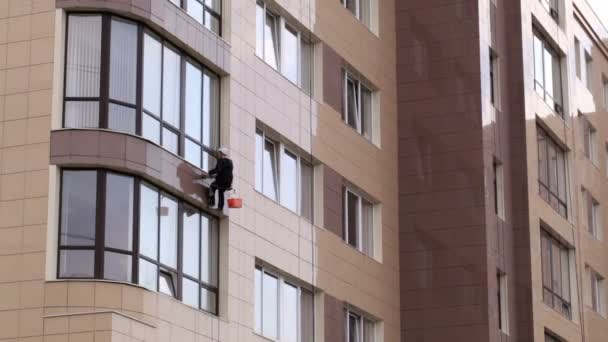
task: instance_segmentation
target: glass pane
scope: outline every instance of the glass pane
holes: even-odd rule
[[[565,159],[565,155],[562,151],[558,151],[557,156],[557,171],[558,191],[558,195],[560,199],[564,202],[566,202],[566,178]]]
[[[218,282],[218,239],[217,222],[201,214],[201,281],[207,284],[216,286]]]
[[[99,128],[99,105],[97,101],[66,101],[65,104],[64,128]]]
[[[105,251],[104,268],[104,279],[120,281],[131,282],[132,276],[132,260],[130,255],[115,253]]]
[[[276,179],[276,160],[275,145],[271,142],[266,139],[264,143],[263,160],[263,193],[270,198],[274,200],[278,199],[277,198]]]
[[[362,242],[362,250],[366,255],[373,256],[373,205],[369,202],[365,200],[362,200],[362,220],[361,224],[362,236],[361,238]]]
[[[66,88],[65,92],[67,97],[99,97],[100,79],[101,49],[101,16],[70,15],[68,21],[68,30],[66,60]]]
[[[544,184],[548,186],[548,173],[547,146],[547,142],[544,136],[541,132],[538,132],[538,149],[539,171],[539,181]]]
[[[59,277],[86,278],[92,278],[94,275],[94,250],[60,250],[60,264]]]
[[[217,313],[217,297],[216,293],[213,292],[201,287],[201,304],[200,308],[203,310],[213,313]]]
[[[204,22],[205,20],[204,26],[210,30],[211,31],[219,35],[220,33],[220,20],[209,11],[207,9],[204,14]]]
[[[176,295],[176,284],[174,275],[168,272],[162,271],[159,274],[159,292],[175,297]]]
[[[177,128],[180,128],[180,87],[181,89],[180,78],[181,71],[180,64],[180,56],[170,48],[164,46],[163,67],[163,97],[162,101],[163,105],[163,110],[162,117],[165,122]]]
[[[147,261],[143,259],[140,259],[139,264],[139,284],[148,289],[153,291],[157,291],[158,270],[158,266]]]
[[[373,121],[372,123],[372,92],[368,89],[362,86],[361,87],[361,102],[362,130],[362,134],[368,139],[372,138]]]
[[[562,289],[561,296],[565,301],[570,302],[570,284],[569,261],[569,253],[567,248],[562,248],[560,252],[562,273],[561,271],[561,279]]]
[[[281,66],[283,75],[293,82],[297,84],[298,82],[298,67],[299,43],[298,32],[294,30],[290,27],[286,25],[283,30],[282,43],[282,47],[283,51],[282,60]]]
[[[549,242],[547,237],[543,233],[541,236],[541,253],[542,271],[543,285],[548,288],[552,288],[552,284],[551,282],[552,276],[550,248]]]
[[[108,173],[106,179],[105,225],[105,246],[128,251],[132,251],[133,237],[133,222],[134,200],[134,181],[132,177],[124,176],[112,173]]]
[[[255,142],[255,189],[259,191],[263,191],[263,145],[264,139],[261,133],[256,133]]]
[[[264,58],[267,63],[274,68],[277,69],[278,65],[278,54],[277,25],[276,19],[271,13],[266,13],[265,19],[264,46]]]
[[[154,115],[159,116],[160,112],[161,86],[161,74],[162,46],[160,42],[148,34],[144,34],[143,63],[143,107]]]
[[[358,92],[358,88],[357,84],[349,78],[347,81],[347,124],[353,128],[359,131],[359,111],[358,107],[359,105]]]
[[[545,78],[544,87],[545,92],[552,98],[554,97],[553,86],[553,56],[548,50],[544,50],[544,74]]]
[[[110,98],[135,105],[136,92],[137,52],[137,42],[138,38],[137,33],[137,26],[123,20],[113,17],[111,27],[110,67]]]
[[[182,288],[182,301],[186,304],[195,308],[199,308],[199,284],[188,279],[184,278]]]
[[[281,314],[282,318],[281,331],[281,342],[298,342],[298,288],[283,282],[282,306]]]
[[[301,307],[300,323],[301,327],[300,329],[301,335],[301,342],[314,342],[314,297],[312,293],[303,289],[301,292],[301,299],[300,303]]]
[[[369,0],[360,0],[360,10],[359,8],[360,14],[360,19],[363,24],[368,27],[372,26],[371,25],[371,1]]]
[[[347,191],[347,231],[348,243],[356,248],[358,247],[358,232],[359,210],[359,198],[355,195],[349,191]]]
[[[207,6],[213,10],[218,13],[221,13],[221,0],[205,0],[205,2],[206,6]]]
[[[543,64],[544,56],[543,58],[544,53],[543,44],[541,40],[534,34],[533,42],[534,52],[534,63],[535,79],[536,83],[542,87],[544,83],[544,68]]]
[[[203,24],[203,7],[201,3],[197,0],[188,0],[187,6],[187,10],[189,14],[201,24]]]
[[[281,188],[280,186],[281,193],[280,200],[281,198],[281,203],[289,209],[295,212],[297,211],[298,181],[298,172],[297,168],[298,164],[297,157],[285,149],[281,161],[282,165],[281,172]]]
[[[263,335],[274,340],[278,337],[278,279],[268,274],[264,273],[263,275],[262,294],[263,301],[262,306],[262,327]]]
[[[363,332],[363,341],[366,342],[374,342],[375,336],[375,326],[374,322],[370,321],[371,320],[364,319]]]
[[[349,313],[348,318],[348,342],[361,342],[360,339],[359,335],[360,329],[360,317],[357,316]]]
[[[264,56],[264,22],[265,12],[263,7],[263,3],[258,1],[256,7],[256,55],[263,58]]]
[[[219,127],[218,126],[218,119],[219,115],[218,111],[219,107],[219,80],[214,76],[205,71],[203,74],[203,105],[202,126],[203,132],[202,141],[203,145],[214,149],[217,145]]]
[[[63,171],[62,181],[61,224],[61,236],[60,241],[62,245],[95,246],[96,206],[97,171]]]
[[[140,243],[140,253],[157,261],[158,249],[158,228],[159,212],[158,207],[159,195],[157,191],[141,183],[140,190],[140,213],[139,221]]]
[[[169,151],[175,154],[178,154],[178,138],[177,134],[166,128],[162,128],[163,135],[162,142],[162,146]]]
[[[185,139],[185,153],[184,157],[187,161],[196,166],[199,167],[201,166],[201,149],[200,145],[197,144],[189,139]]]
[[[561,274],[562,270],[561,261],[561,253],[559,248],[555,241],[552,241],[552,247],[551,245],[552,253],[551,252],[552,260],[552,289],[554,293],[558,294],[562,294],[562,281]]]
[[[207,172],[216,166],[216,162],[217,162],[215,158],[205,151],[203,151],[202,156],[202,164],[201,169],[206,172]]]
[[[313,170],[311,166],[305,163],[301,163],[301,185],[300,212],[302,216],[312,222],[313,216],[313,188]]]
[[[188,207],[184,208],[183,221],[183,272],[186,274],[198,279],[199,277],[199,254],[200,232],[200,216],[198,212]],[[196,291],[198,294],[198,286]]]
[[[202,88],[201,71],[196,67],[189,63],[186,63],[186,98],[185,109],[186,113],[185,124],[185,133],[196,141],[200,141],[201,137],[201,113],[202,105],[201,100]]]
[[[254,288],[255,294],[254,293],[255,300],[254,304],[255,316],[255,333],[262,333],[262,303],[261,304],[262,298],[262,271],[256,267],[254,277],[255,284]]]
[[[555,194],[557,193],[557,163],[556,146],[552,144],[549,144],[549,151],[548,149],[549,155],[548,154],[549,160],[549,186],[551,191]]]
[[[161,195],[160,220],[160,262],[172,268],[177,268],[177,224],[178,219],[177,212],[178,206],[176,201],[164,195]]]
[[[142,122],[142,136],[147,139],[148,139],[157,144],[160,144],[160,122],[153,117],[144,113],[142,117],[143,117]]]
[[[136,134],[136,112],[134,108],[127,107],[119,105],[113,103],[109,103],[108,124],[109,129],[121,132],[132,134]]]

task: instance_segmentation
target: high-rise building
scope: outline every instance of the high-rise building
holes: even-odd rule
[[[502,341],[574,342],[603,341],[608,335],[606,286],[608,251],[603,225],[608,197],[608,31],[584,0],[0,0],[0,342],[121,341],[172,342],[377,342]],[[210,171],[216,166],[222,146],[234,164],[234,181],[225,196],[243,199],[242,208],[218,208],[209,204]]]

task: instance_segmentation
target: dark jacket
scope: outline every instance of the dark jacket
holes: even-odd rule
[[[218,159],[216,167],[209,171],[209,175],[216,178],[214,182],[219,188],[228,189],[232,187],[233,175],[233,164],[231,160],[227,158],[221,158],[223,159]]]

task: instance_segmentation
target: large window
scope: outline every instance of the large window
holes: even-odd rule
[[[592,269],[588,268],[589,273],[590,277],[591,293],[591,307],[593,310],[601,315],[606,315],[605,306],[605,282],[603,277]]]
[[[345,310],[346,335],[346,342],[375,342],[376,326],[374,321],[354,311],[350,310]]]
[[[582,125],[583,135],[582,133],[583,140],[584,154],[593,164],[597,164],[597,131],[593,125],[590,122],[583,118],[582,121]]]
[[[301,32],[279,15],[267,8],[266,4],[262,1],[257,1],[256,12],[256,54],[272,67],[277,70],[307,93],[311,94],[312,50],[312,45],[304,36]]]
[[[344,238],[347,243],[367,255],[373,257],[374,253],[374,205],[357,192],[346,187],[344,190]]]
[[[567,218],[567,192],[566,181],[567,177],[566,166],[566,152],[539,126],[537,126],[538,159],[539,183],[539,194],[544,199],[557,211],[563,216]]]
[[[104,170],[77,170],[67,169],[62,171],[58,278],[85,278],[106,279],[136,283],[152,290],[164,293],[180,300],[189,305],[213,313],[217,313],[218,259],[218,229],[216,220],[191,206],[167,194],[138,178]]]
[[[533,38],[534,70],[535,90],[558,115],[563,116],[562,94],[561,59],[559,55],[540,33],[535,30]]]
[[[340,0],[340,1],[344,8],[348,9],[357,19],[363,23],[366,27],[371,28],[372,6],[372,0]]]
[[[343,120],[352,128],[372,142],[373,136],[373,125],[374,121],[373,114],[374,109],[373,100],[373,91],[351,73],[345,70],[343,72],[343,87],[344,91],[343,96]]]
[[[209,152],[217,148],[219,140],[219,77],[194,61],[144,27],[133,22],[109,15],[77,15],[68,16],[68,34],[66,56],[66,76],[63,126],[67,128],[104,128],[141,136],[184,158],[192,164],[205,170],[212,168],[215,161]]]
[[[314,338],[314,327],[313,322],[314,318],[313,303],[314,299],[313,292],[261,267],[256,267],[255,272],[255,332],[272,340],[283,342],[312,342]]]
[[[599,239],[601,230],[600,207],[599,203],[587,189],[583,189],[582,193],[583,197],[584,205],[584,209],[586,210],[587,226],[588,231],[594,238]]]
[[[542,228],[541,231],[541,254],[543,287],[543,302],[568,318],[571,318],[570,264],[569,257],[569,248]]]
[[[280,203],[287,208],[301,215],[312,222],[312,202],[313,170],[312,165],[301,157],[291,149],[283,144],[266,136],[261,130],[256,131],[256,157],[255,161],[256,171],[255,189],[271,199]]]

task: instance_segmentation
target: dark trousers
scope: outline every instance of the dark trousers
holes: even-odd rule
[[[215,181],[210,184],[209,188],[209,192],[208,205],[212,207],[215,203],[215,195],[216,189],[218,192],[218,209],[222,211],[224,204],[224,193],[227,189],[223,187],[218,186]]]

